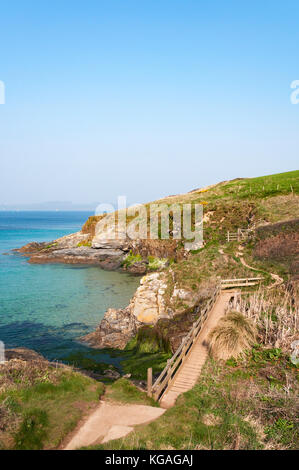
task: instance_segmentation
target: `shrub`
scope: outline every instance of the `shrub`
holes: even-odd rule
[[[141,255],[139,254],[133,254],[131,250],[130,252],[123,261],[123,266],[124,266],[128,267],[133,265],[138,262],[141,262],[143,259]]]
[[[85,241],[79,242],[77,245],[77,247],[90,247],[92,246],[92,242],[87,240]]]
[[[156,270],[164,268],[167,264],[168,262],[167,258],[159,258],[152,256],[148,256],[148,268],[151,270]]]
[[[216,359],[221,359],[226,360],[232,357],[236,358],[245,350],[250,348],[254,344],[257,332],[254,324],[248,319],[238,312],[230,312],[229,314],[220,320],[218,324],[211,332],[209,336],[209,345],[212,356]]]

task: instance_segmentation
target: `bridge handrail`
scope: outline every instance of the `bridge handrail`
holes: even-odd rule
[[[211,310],[215,303],[220,293],[221,289],[220,282],[216,287],[211,298],[209,300],[204,308],[200,313],[199,317],[193,324],[192,328],[183,340],[181,344],[176,351],[163,370],[155,381],[150,390],[148,391],[150,395],[157,399],[163,390],[166,384],[168,384],[173,380],[180,362],[183,361],[188,354],[194,342],[194,340],[198,335],[201,330],[202,325],[204,321],[205,321],[209,311]]]
[[[226,235],[227,241],[227,242],[234,241],[240,241],[248,237],[250,237],[250,235],[254,233],[254,230],[252,229],[238,228],[236,232],[227,231],[227,237]]]
[[[208,301],[204,308],[200,313],[199,317],[193,324],[191,329],[182,341],[181,344],[173,355],[168,361],[167,364],[155,381],[154,384],[148,383],[148,395],[154,397],[154,399],[158,399],[173,380],[178,371],[180,366],[188,355],[194,343],[195,338],[199,335],[203,324],[218,298],[220,294],[222,286],[225,287],[225,285],[233,282],[234,284],[238,285],[242,282],[245,286],[251,281],[255,282],[263,280],[263,277],[254,277],[256,278],[226,279],[222,279],[217,285],[211,297]]]
[[[259,280],[263,280],[265,278],[261,277],[253,277],[249,278],[241,278],[225,279],[220,281],[221,285],[222,284],[233,282],[241,282],[245,281],[247,282]]]

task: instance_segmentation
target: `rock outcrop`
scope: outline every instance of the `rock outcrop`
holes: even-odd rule
[[[109,348],[124,349],[127,343],[137,332],[137,325],[133,316],[131,315],[130,306],[124,309],[108,309],[103,319],[95,331],[79,339],[89,344],[90,346],[98,348]]]
[[[146,275],[142,278],[139,286],[129,304],[125,309],[108,309],[103,319],[95,331],[79,339],[87,343],[91,346],[97,348],[111,348],[124,349],[126,345],[136,334],[138,329],[146,325],[152,325],[159,329],[168,340],[173,350],[177,348],[183,338],[190,329],[195,318],[198,314],[194,307],[203,305],[210,297],[214,286],[208,286],[203,283],[202,289],[197,292],[193,292],[189,290],[174,288],[170,296],[170,302],[166,302],[165,293],[169,287],[166,272],[157,272]],[[179,299],[184,301],[185,307],[189,308],[188,312],[181,312],[177,307],[177,302]],[[173,322],[172,319],[176,315],[180,321]]]
[[[155,324],[159,318],[164,318],[168,316],[164,299],[164,296],[167,285],[164,273],[153,273],[145,276],[141,279],[140,284],[130,304],[131,314],[135,317],[136,321],[146,324]]]
[[[96,250],[89,247],[82,246],[75,248],[69,248],[57,249],[45,252],[40,252],[32,254],[28,262],[35,264],[48,263],[84,264],[98,265],[106,269],[111,269],[111,270],[120,268],[124,257],[124,252],[121,250],[106,249]]]
[[[115,270],[120,268],[129,248],[126,244],[112,243],[118,240],[106,240],[106,243],[96,244],[93,248],[89,240],[89,234],[78,232],[60,238],[48,243],[38,243],[36,242],[30,243],[15,251],[29,257],[29,262],[34,264],[55,263],[78,264],[86,264],[97,265],[105,269]]]
[[[131,338],[134,337],[140,327],[144,325],[155,325],[160,318],[168,318],[173,315],[169,310],[167,311],[163,295],[167,286],[165,279],[164,273],[153,273],[143,277],[138,288],[129,305],[124,309],[108,309],[103,319],[95,331],[81,338],[81,341],[86,342],[93,347],[102,348],[114,348],[123,349]]]
[[[104,216],[91,216],[84,225],[81,231],[68,235],[47,243],[43,242],[42,243],[32,242],[16,250],[14,250],[28,257],[30,263],[56,263],[79,264],[89,264],[98,265],[105,269],[115,270],[121,268],[129,272],[137,274],[144,274],[149,270],[147,260],[149,256],[160,258],[171,258],[176,259],[185,255],[182,249],[178,249],[178,240],[165,240],[131,239],[122,224],[115,220],[115,214],[108,214]],[[140,255],[141,259],[131,264],[123,263],[129,252]],[[120,211],[117,216],[120,217]]]

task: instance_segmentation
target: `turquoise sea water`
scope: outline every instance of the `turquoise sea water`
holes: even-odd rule
[[[127,305],[139,283],[138,278],[122,273],[105,271],[97,267],[65,265],[60,264],[30,265],[24,257],[10,251],[31,241],[48,241],[79,230],[90,214],[86,212],[0,212],[0,339],[4,342],[6,347],[27,347],[39,352],[49,359],[65,360],[71,354],[78,352],[88,354],[89,348],[77,342],[76,338],[93,330],[101,320],[108,307],[120,308]],[[116,362],[105,354],[99,356],[99,360],[110,363]]]

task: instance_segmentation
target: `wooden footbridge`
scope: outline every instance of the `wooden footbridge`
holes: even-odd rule
[[[200,313],[199,317],[193,325],[190,331],[157,379],[152,384],[152,369],[148,369],[148,375],[147,390],[149,396],[160,402],[162,407],[167,408],[173,406],[178,396],[183,393],[191,389],[196,383],[208,355],[208,348],[207,339],[210,332],[217,324],[219,320],[225,313],[229,305],[230,300],[237,296],[241,295],[241,290],[225,290],[231,288],[242,287],[256,285],[261,282],[262,278],[246,278],[244,279],[230,279],[222,280],[217,286],[212,296],[205,307]]]

